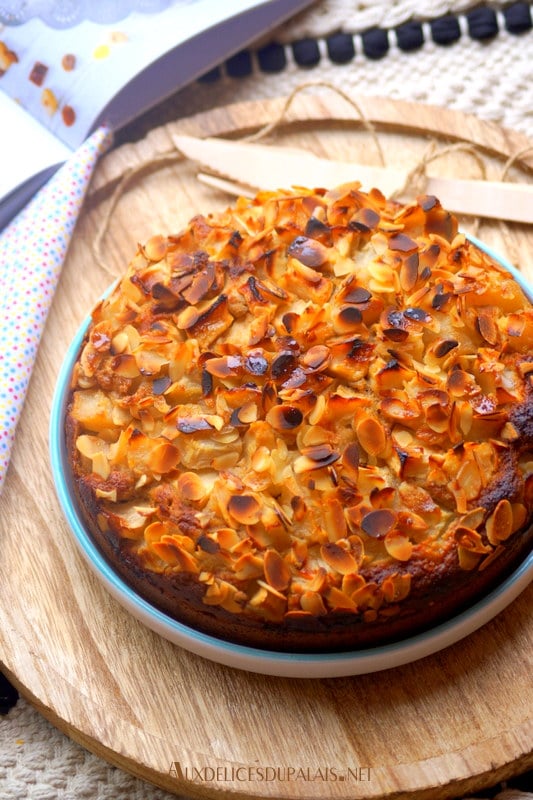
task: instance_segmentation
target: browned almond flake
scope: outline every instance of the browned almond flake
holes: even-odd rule
[[[253,497],[249,495],[234,495],[229,499],[228,510],[232,517],[238,522],[245,525],[252,525],[258,523],[261,516],[261,507],[258,501]]]
[[[302,357],[302,362],[304,365],[313,369],[317,369],[323,365],[326,362],[330,355],[330,351],[328,347],[324,345],[315,345],[308,350]]]
[[[375,210],[368,208],[361,208],[353,215],[349,223],[350,227],[353,227],[363,232],[367,232],[377,227],[380,221],[380,215]]]
[[[379,455],[385,451],[387,444],[387,434],[382,424],[376,419],[372,417],[365,417],[356,424],[356,432],[359,442],[366,452],[375,456]]]
[[[297,408],[293,406],[277,405],[270,409],[266,416],[267,421],[276,431],[286,431],[293,430],[301,425],[303,418],[302,412]]]
[[[487,538],[492,544],[496,545],[505,540],[510,536],[513,531],[513,510],[510,501],[505,498],[498,502],[493,512],[487,520],[486,525]]]
[[[353,573],[357,571],[358,565],[355,559],[350,552],[334,542],[328,542],[322,546],[320,551],[323,559],[330,567],[341,574],[345,575]]]
[[[350,288],[348,292],[343,295],[343,300],[345,303],[362,304],[367,302],[373,297],[370,291],[364,287],[360,286],[355,286],[354,288]]]
[[[391,509],[379,509],[370,512],[363,517],[361,521],[361,527],[363,531],[373,538],[383,538],[395,527],[397,516]]]
[[[317,240],[299,236],[289,246],[287,250],[288,254],[292,256],[306,266],[311,268],[323,265],[328,260],[328,249]]]
[[[451,339],[441,341],[435,346],[434,353],[437,358],[441,358],[448,354],[452,350],[458,346],[458,341]]]
[[[489,344],[494,345],[498,343],[498,330],[495,322],[493,316],[486,312],[480,312],[476,318],[476,325],[478,330],[481,335]]]
[[[419,249],[416,242],[404,233],[399,233],[390,237],[388,243],[390,249],[395,251],[408,252]]]
[[[288,566],[277,551],[270,549],[266,551],[263,561],[265,577],[270,586],[281,592],[286,591],[291,579],[291,572]]]

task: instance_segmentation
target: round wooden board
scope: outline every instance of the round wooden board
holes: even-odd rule
[[[48,459],[48,420],[55,379],[69,342],[89,309],[135,251],[136,243],[158,232],[174,232],[194,214],[227,206],[230,198],[196,182],[193,165],[179,160],[164,161],[136,176],[112,213],[103,243],[108,272],[96,264],[90,247],[110,212],[110,193],[123,171],[170,149],[170,132],[241,136],[272,120],[282,106],[282,100],[225,107],[154,130],[143,141],[117,149],[102,159],[71,247],[44,335],[23,415],[1,505],[3,579],[0,583],[0,659],[7,674],[44,715],[74,739],[112,763],[175,793],[212,798],[431,798],[435,800],[481,789],[532,766],[531,657],[532,648],[531,587],[491,623],[445,651],[404,667],[355,678],[300,680],[259,676],[211,663],[172,645],[138,623],[109,596],[81,558],[56,501]],[[489,177],[497,177],[506,158],[530,144],[524,137],[456,113],[406,103],[357,98],[364,115],[375,123],[389,161],[414,165],[424,153],[430,138],[439,137],[440,145],[461,140],[475,143],[485,155]],[[349,103],[332,93],[316,92],[297,96],[274,136],[278,142],[308,147],[319,155],[375,161],[374,144]],[[482,223],[476,233],[515,262],[533,279],[533,233],[531,227]],[[438,162],[438,172],[475,178],[480,168],[471,155],[461,151]],[[522,180],[530,180],[532,160],[518,162]]]

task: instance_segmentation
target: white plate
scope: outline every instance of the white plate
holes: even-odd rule
[[[435,653],[457,642],[490,621],[513,601],[526,588],[533,578],[533,553],[503,582],[481,600],[448,621],[420,634],[392,644],[357,651],[328,654],[294,654],[269,651],[233,644],[202,633],[174,620],[152,606],[129,587],[112,569],[93,542],[74,499],[64,437],[64,414],[71,373],[89,323],[89,317],[80,328],[69,348],[59,376],[53,401],[50,424],[50,448],[53,477],[60,504],[80,551],[96,575],[111,594],[136,618],[163,637],[197,655],[228,666],[262,674],[296,678],[318,678],[356,675],[376,672],[406,664]],[[470,235],[471,240],[510,272],[533,303],[533,290],[518,271],[502,257]]]

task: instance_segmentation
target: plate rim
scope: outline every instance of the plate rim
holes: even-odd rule
[[[344,677],[374,673],[405,665],[434,654],[460,641],[492,620],[521,594],[533,579],[533,551],[529,554],[513,572],[492,590],[463,611],[425,631],[395,642],[359,650],[330,653],[292,653],[256,648],[223,640],[190,627],[159,610],[134,590],[113,569],[91,538],[71,491],[63,430],[64,409],[73,365],[92,317],[88,314],[78,328],[65,353],[55,384],[49,420],[49,453],[55,492],[65,519],[78,549],[93,573],[116,600],[137,620],[172,643],[208,660],[231,667],[258,674],[304,679]],[[512,275],[532,303],[533,288],[522,273],[504,256],[471,234],[466,237]],[[110,292],[116,280],[103,296]]]

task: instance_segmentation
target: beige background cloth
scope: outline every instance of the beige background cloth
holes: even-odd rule
[[[474,4],[466,0],[322,0],[271,36],[286,46],[288,61],[286,68],[278,74],[265,74],[255,67],[250,77],[235,79],[224,75],[215,83],[190,86],[180,92],[163,106],[150,113],[121,136],[121,140],[141,136],[152,126],[228,103],[287,95],[305,81],[322,81],[332,83],[351,95],[363,94],[428,103],[466,112],[522,132],[533,138],[533,31],[516,36],[504,30],[502,9],[510,3],[493,2],[489,5],[496,10],[500,31],[491,41],[475,41],[469,36],[465,14]],[[20,700],[8,715],[0,719],[0,800],[162,800],[174,797],[109,765],[60,733],[24,700]],[[360,33],[373,26],[390,29],[410,19],[422,20],[425,44],[413,52],[402,52],[395,42],[394,33],[390,33],[391,48],[384,58],[374,62],[362,54]],[[457,43],[444,47],[431,42],[429,20],[450,12],[458,16],[462,35]],[[357,55],[347,64],[335,65],[328,59],[325,37],[339,30],[353,34]],[[306,36],[317,38],[321,55],[319,65],[308,69],[300,68],[291,57],[290,43]],[[488,798],[498,791],[498,800],[524,800],[533,796],[501,786],[485,794]]]

